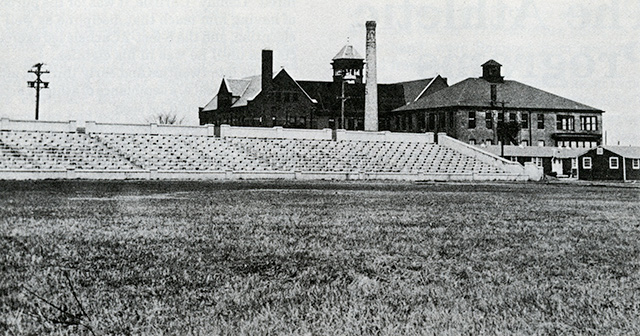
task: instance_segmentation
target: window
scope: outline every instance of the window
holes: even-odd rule
[[[545,141],[543,140],[538,140],[538,146],[543,147],[545,146]]]
[[[498,115],[498,123],[504,122],[504,114],[503,112],[499,112]]]
[[[476,143],[475,139],[470,139],[469,142],[469,144],[473,145],[477,144]]]
[[[493,116],[492,112],[489,111],[485,113],[485,118],[486,128],[488,129],[492,129],[493,127]]]
[[[596,150],[596,154],[599,155],[603,155],[604,153],[603,148],[599,147],[601,148],[597,148]]]
[[[573,169],[577,169],[578,167],[577,158],[572,158],[571,161],[571,168]]]
[[[612,169],[618,169],[619,167],[619,162],[618,157],[610,157],[609,160],[609,168]]]
[[[452,128],[454,127],[454,115],[453,111],[449,111],[448,113],[449,123],[449,127]]]
[[[521,118],[522,116],[521,124],[521,128],[526,129],[530,128],[529,127],[529,117],[528,113],[522,113]]]
[[[584,130],[589,131],[593,131],[597,130],[597,117],[595,116],[582,116],[580,117],[581,129]]]
[[[445,118],[446,114],[444,112],[440,112],[438,118],[439,116],[439,127],[440,131],[444,131],[446,126],[446,122]]]
[[[564,116],[561,115],[557,116],[557,130],[572,131],[574,130],[574,117],[572,116]],[[577,146],[572,146],[575,147]]]
[[[592,167],[592,162],[590,157],[583,157],[582,164],[583,162],[583,168],[586,169],[591,169]]]
[[[640,169],[640,159],[632,159],[632,168],[635,169]]]
[[[516,113],[509,113],[509,121],[511,122],[515,122],[516,120]]]
[[[540,129],[544,129],[544,120],[545,122],[544,114],[540,113],[538,113],[537,118],[537,128]]]
[[[475,128],[476,126],[476,122],[475,118],[476,112],[474,111],[469,111],[468,114],[468,128],[471,129]]]

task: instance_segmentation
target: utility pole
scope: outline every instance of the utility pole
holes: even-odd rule
[[[501,133],[501,141],[500,139],[501,145],[501,157],[504,158],[504,144],[506,136],[505,135],[504,129],[502,129],[500,133]],[[501,101],[503,119],[501,127],[504,128],[505,120],[507,118],[505,106],[505,101]]]
[[[42,88],[47,89],[49,85],[49,82],[45,82],[41,80],[40,76],[43,74],[49,73],[49,71],[41,69],[44,63],[38,63],[33,65],[31,70],[27,71],[30,73],[34,73],[37,77],[35,81],[28,81],[28,87],[36,89],[36,99],[35,116],[35,120],[39,120],[39,109],[40,89]]]
[[[346,96],[345,95],[345,82],[347,81],[344,76],[341,79],[341,96],[337,98],[341,100],[341,129],[345,129],[345,101],[351,98]]]

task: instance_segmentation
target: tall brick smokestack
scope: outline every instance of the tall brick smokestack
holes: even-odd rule
[[[262,52],[262,60],[261,83],[261,88],[262,92],[267,93],[271,91],[273,74],[273,51],[265,49]]]
[[[365,98],[365,121],[364,129],[367,131],[378,131],[378,102],[377,85],[376,52],[376,21],[366,21],[366,62],[367,70],[366,75]]]

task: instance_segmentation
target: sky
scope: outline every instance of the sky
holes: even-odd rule
[[[498,61],[505,77],[605,111],[603,121],[609,144],[640,145],[640,3],[636,0],[539,0],[462,0],[436,1],[426,0],[366,1],[246,0],[224,1],[188,0],[31,1],[1,0],[0,7],[0,117],[30,121],[35,115],[35,91],[25,83],[36,77],[27,71],[36,63],[43,62],[50,73],[42,76],[51,88],[41,91],[40,120],[69,120],[126,123],[143,123],[156,113],[173,113],[183,117],[185,124],[198,125],[197,111],[215,95],[223,77],[238,78],[260,74],[261,49],[274,50],[274,69],[285,68],[296,80],[331,80],[331,58],[349,41],[362,56],[365,51],[365,21],[377,21],[377,48],[378,82],[386,83],[431,77],[437,74],[447,78],[450,85],[467,78],[481,76],[481,64],[490,59]]]

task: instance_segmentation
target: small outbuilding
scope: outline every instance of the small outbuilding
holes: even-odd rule
[[[578,177],[582,180],[620,180],[624,181],[631,180],[640,180],[640,147],[635,146],[600,146],[589,150],[578,157],[579,165]]]
[[[519,146],[505,145],[504,148],[499,145],[481,145],[479,147],[493,154],[504,157],[509,160],[521,163],[532,162],[543,169],[545,175],[561,177],[577,177],[577,157],[588,150],[584,148],[553,147],[539,146]]]

